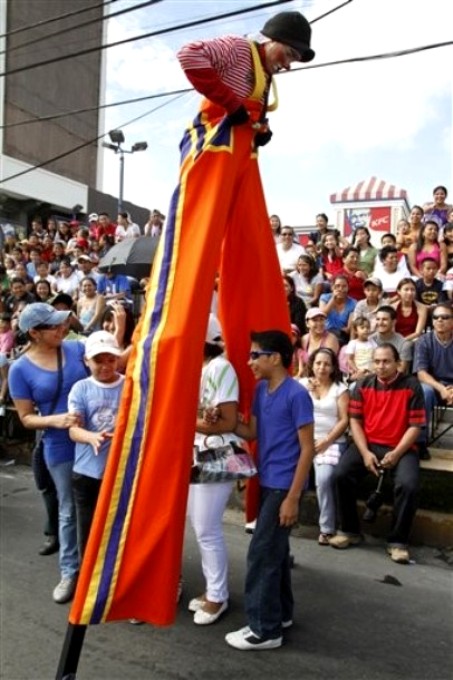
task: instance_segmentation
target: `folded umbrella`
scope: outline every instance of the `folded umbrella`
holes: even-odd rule
[[[377,485],[375,491],[371,493],[371,494],[366,502],[366,508],[362,518],[364,522],[372,523],[376,520],[377,513],[383,503],[384,499],[383,493],[382,489],[385,475],[385,471],[382,467],[379,470],[379,477]]]
[[[149,276],[159,240],[157,237],[142,236],[137,238],[127,238],[110,248],[110,249],[99,262],[99,268],[100,272],[109,270],[117,274],[123,274],[134,278],[138,280]]]

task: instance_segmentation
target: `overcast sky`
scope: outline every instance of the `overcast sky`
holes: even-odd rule
[[[410,204],[427,202],[435,185],[444,183],[453,194],[452,137],[453,47],[449,46],[408,56],[349,65],[300,70],[276,76],[281,107],[269,117],[274,138],[260,153],[260,165],[269,213],[277,213],[287,225],[311,224],[319,211],[334,216],[329,195],[374,175],[408,191]],[[349,5],[313,24],[312,46],[316,53],[313,65],[360,56],[366,56],[451,40],[453,36],[453,0],[353,0]],[[197,110],[199,95],[191,91],[172,102],[173,96],[105,110],[105,130],[121,127],[126,135],[126,149],[137,141],[147,140],[148,151],[125,156],[125,198],[143,206],[166,211],[178,174],[178,146],[184,126]],[[239,34],[255,33],[278,8],[269,8],[232,19],[220,21],[107,50],[107,103],[190,87],[174,56],[179,46],[194,39],[230,33]],[[247,0],[164,0],[156,5],[108,21],[107,42],[246,7],[256,7],[260,2]],[[310,21],[341,3],[328,0],[293,1],[280,8],[301,10]],[[118,160],[111,151],[105,151],[104,191],[117,196],[119,183]],[[138,4],[138,0],[117,0],[113,9]],[[129,125],[125,124],[148,111],[146,117]]]

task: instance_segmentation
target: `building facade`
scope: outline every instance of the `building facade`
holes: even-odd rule
[[[380,240],[383,233],[396,233],[396,226],[399,220],[408,217],[410,209],[406,190],[400,188],[386,181],[375,177],[371,177],[341,191],[335,193],[330,196],[330,202],[335,209],[334,225],[344,236],[350,237],[355,229],[360,226],[364,226],[369,229],[374,246],[380,246]]]
[[[25,228],[37,214],[44,220],[52,215],[74,217],[107,209],[114,218],[116,210],[108,210],[115,199],[105,196],[105,206],[100,191],[103,170],[100,139],[105,135],[103,110],[98,107],[104,103],[105,89],[105,50],[97,49],[103,44],[106,25],[103,6],[96,0],[77,0],[76,4],[63,0],[0,0],[0,58],[0,97],[0,224]],[[131,211],[138,222],[145,222],[145,211],[126,203],[123,208]],[[93,52],[65,59],[67,55],[87,49]]]

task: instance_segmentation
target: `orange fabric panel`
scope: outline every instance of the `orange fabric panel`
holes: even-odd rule
[[[250,124],[231,129],[205,106],[203,120],[186,135],[181,168],[181,181],[175,193],[158,250],[141,322],[134,336],[134,352],[128,366],[126,382],[107,467],[73,605],[70,612],[70,623],[84,624],[135,617],[161,626],[174,622],[177,585],[180,574],[187,497],[204,341],[216,270],[220,267],[220,316],[228,355],[239,374],[242,407],[247,413],[254,383],[247,364],[251,329],[278,328],[289,331],[289,317],[263,195],[256,158],[250,156],[254,132]]]

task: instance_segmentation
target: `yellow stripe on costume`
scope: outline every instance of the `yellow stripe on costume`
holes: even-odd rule
[[[150,364],[148,372],[150,379],[145,407],[147,416],[144,425],[134,479],[127,511],[123,524],[116,560],[108,596],[102,618],[104,622],[108,615],[114,595],[121,565],[124,548],[128,532],[144,455],[149,429],[149,414],[153,412],[155,377],[158,371],[158,362],[160,341],[166,324],[179,253],[181,226],[181,208],[184,204],[185,190],[185,183],[181,182],[180,191],[175,221],[175,228],[172,249],[172,256],[160,323],[155,332],[150,350]],[[130,412],[123,445],[123,451],[128,451],[130,440],[135,430],[141,394],[140,384],[140,374],[143,367],[143,343],[147,337],[161,270],[153,268],[154,291],[146,305],[145,318],[147,322],[142,325],[143,332],[138,345],[138,351],[134,369],[134,390],[132,395]],[[162,251],[164,238],[162,235],[161,240]],[[160,266],[162,262],[162,253],[161,251]]]

